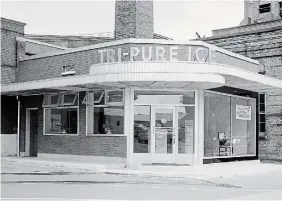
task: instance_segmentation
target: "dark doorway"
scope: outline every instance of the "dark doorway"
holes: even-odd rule
[[[38,138],[38,110],[30,110],[30,156],[35,157],[37,157]]]

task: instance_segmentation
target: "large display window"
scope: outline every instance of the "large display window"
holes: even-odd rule
[[[44,110],[44,135],[78,135],[78,124],[79,120],[78,105],[78,93],[64,93],[62,94],[45,94],[42,106],[43,106]]]
[[[112,90],[108,91],[101,90],[97,91],[87,92],[87,93],[83,101],[83,103],[87,105],[86,108],[86,123],[87,121],[86,131],[87,135],[124,135],[124,97],[123,90]]]
[[[255,156],[256,136],[256,103],[255,99],[229,95],[218,93],[205,91],[204,94],[204,158],[220,158],[244,156]]]

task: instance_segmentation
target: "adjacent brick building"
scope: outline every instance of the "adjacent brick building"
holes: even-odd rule
[[[282,1],[245,1],[245,16],[241,23],[241,26],[215,30],[212,31],[212,36],[202,39],[204,41],[233,52],[239,54],[258,60],[260,63],[261,73],[275,78],[282,79],[282,8]],[[260,141],[260,158],[270,160],[282,160],[282,92],[273,92],[269,91],[261,95],[261,115],[260,123],[261,121],[260,131],[262,138],[264,133],[268,140],[262,139]]]

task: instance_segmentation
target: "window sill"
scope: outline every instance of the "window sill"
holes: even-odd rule
[[[103,137],[122,137],[126,135],[122,134],[87,134],[87,136],[94,137],[92,136]]]
[[[56,135],[65,136],[76,136],[80,135],[78,133],[76,134],[67,134],[59,133],[56,133],[52,134],[42,134],[45,136],[52,136]]]
[[[74,75],[75,73],[75,71],[68,71],[66,72],[62,72],[61,74],[62,76],[69,75]]]

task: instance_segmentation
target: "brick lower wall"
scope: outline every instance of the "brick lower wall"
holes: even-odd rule
[[[261,159],[282,161],[282,92],[278,93],[270,93],[266,94],[266,132],[268,136],[268,140],[260,140],[260,157]]]
[[[43,135],[43,110],[42,106],[43,96],[31,96],[27,97],[21,97],[21,118],[20,141],[20,151],[24,153],[25,147],[25,121],[26,123],[25,114],[26,108],[38,107],[38,153],[59,154],[66,154],[96,156],[126,157],[127,150],[126,149],[126,136],[117,137],[103,136],[86,136],[86,109],[84,104],[80,104],[79,113],[80,120],[79,123],[79,135],[75,136],[63,135]],[[80,103],[82,102],[83,96],[84,93],[80,93]]]

